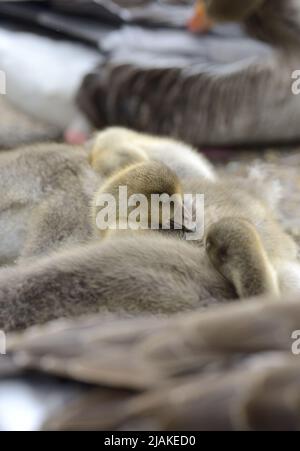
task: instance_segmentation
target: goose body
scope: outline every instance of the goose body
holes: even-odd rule
[[[157,32],[139,31],[146,41],[155,48],[156,42],[167,49],[155,61],[149,53],[150,64],[137,56],[120,59],[118,46],[109,48],[109,56],[101,64],[99,71],[89,75],[82,87],[79,96],[81,107],[96,124],[99,116],[99,125],[117,123],[150,133],[173,136],[195,145],[236,145],[266,143],[278,143],[300,139],[298,121],[300,111],[300,97],[292,93],[292,73],[300,67],[299,46],[299,2],[292,0],[277,0],[232,2],[210,1],[210,5],[222,4],[240,6],[226,18],[238,20],[248,36],[231,39],[227,36],[221,37],[217,34],[188,36],[176,32],[172,35]],[[175,42],[178,53],[177,59],[169,49],[170,41]],[[217,5],[213,11],[217,12],[222,16]],[[180,58],[181,47],[182,51],[182,62]],[[96,103],[101,98],[101,104]]]
[[[0,152],[0,187],[3,194],[0,198],[0,264],[11,264],[20,259],[42,255],[51,251],[90,240],[94,234],[94,225],[90,218],[90,205],[94,195],[99,189],[106,177],[130,164],[147,160],[149,154],[155,156],[155,161],[163,163],[169,161],[168,166],[180,175],[184,173],[187,177],[192,174],[214,180],[216,176],[212,167],[206,159],[194,151],[187,145],[166,139],[162,141],[153,137],[146,137],[125,129],[112,128],[98,134],[94,143],[87,149],[58,144],[43,144],[29,146],[7,152]]]
[[[0,270],[0,329],[9,330],[19,329],[58,318],[74,316],[94,312],[117,312],[135,315],[143,312],[156,315],[174,313],[239,298],[266,293],[277,296],[282,291],[300,291],[300,282],[296,243],[281,229],[268,205],[268,187],[254,179],[219,180],[197,175],[188,176],[175,170],[178,164],[175,151],[174,170],[151,157],[150,149],[145,161],[123,168],[104,181],[101,190],[118,188],[120,180],[127,185],[133,194],[143,185],[148,193],[166,191],[170,194],[177,192],[182,196],[204,194],[204,218],[200,217],[204,233],[198,240],[188,241],[185,235],[159,233],[143,234],[131,233],[119,234],[103,241],[93,236],[94,225],[89,213],[91,198],[89,194],[100,179],[88,164],[87,154],[68,154],[69,149],[61,156],[56,146],[11,153],[10,167],[3,159],[3,171],[10,184],[12,194],[23,195],[33,215],[25,228],[25,238],[19,264]],[[21,192],[12,190],[21,171],[25,174]],[[225,245],[226,251],[226,262],[214,258]],[[27,178],[30,165],[34,166],[36,178]],[[7,210],[15,208],[14,199],[8,196]],[[152,137],[140,136],[140,140],[152,143]],[[109,154],[119,150],[116,146],[105,150]],[[207,247],[208,241],[217,243],[215,247]],[[251,285],[247,282],[252,279],[258,282]],[[41,257],[24,261],[25,257]],[[70,202],[75,195],[76,203]],[[37,186],[40,190],[35,198]],[[161,150],[165,146],[162,139]],[[260,277],[254,277],[259,271]],[[192,213],[195,206],[192,202]]]
[[[93,230],[89,218],[89,202],[102,179],[89,166],[87,155],[82,149],[76,149],[66,145],[56,144],[40,144],[26,147],[7,152],[0,152],[0,264],[12,264],[20,257],[37,256],[59,248],[63,245],[70,245],[88,240],[92,236]]]
[[[234,228],[241,219],[248,221],[255,229],[266,253],[271,264],[270,279],[274,270],[277,275],[280,292],[298,292],[300,288],[300,266],[298,260],[298,247],[292,237],[285,233],[276,219],[277,202],[281,200],[276,198],[276,188],[273,183],[260,181],[260,174],[249,174],[248,179],[222,179],[212,184],[197,180],[191,180],[184,183],[184,192],[201,192],[205,194],[205,209],[204,216],[206,233],[209,233],[209,229],[220,221],[230,219]],[[242,249],[241,258],[249,243],[257,240],[250,234],[245,241],[245,245]],[[239,254],[238,245],[236,249]],[[193,242],[197,246],[197,241]]]
[[[7,355],[0,358],[0,429],[13,430],[20,428],[56,430],[153,430],[157,431],[192,430],[299,430],[299,342],[300,305],[298,296],[291,299],[284,296],[279,303],[259,299],[248,303],[223,306],[208,312],[196,311],[169,318],[149,318],[122,319],[101,314],[67,321],[62,320],[7,337]],[[18,412],[11,410],[11,403],[18,406]]]
[[[95,240],[77,247],[66,248],[31,261],[0,271],[0,329],[9,330],[20,329],[61,317],[69,317],[94,312],[117,312],[129,315],[144,313],[159,315],[179,312],[260,293],[278,294],[278,290],[299,291],[299,266],[296,258],[297,248],[293,240],[284,233],[264,201],[257,194],[263,190],[252,180],[232,181],[219,180],[213,182],[204,178],[181,179],[183,193],[205,193],[205,233],[202,239],[190,242],[176,235],[155,233],[147,234],[126,233],[103,241]],[[218,235],[215,228],[216,223],[221,231],[221,245],[229,246],[232,251],[229,255],[225,266],[231,268],[224,273],[222,266],[212,258],[211,251],[204,247],[206,240]],[[247,281],[263,267],[258,283],[249,287]],[[242,231],[234,228],[242,221]],[[229,217],[233,227],[225,226]],[[295,270],[292,277],[289,269],[293,266]],[[245,228],[243,221],[249,221],[250,225]],[[150,167],[160,163],[149,161]],[[239,258],[244,261],[244,267],[240,265]],[[254,235],[254,246],[249,245]],[[287,283],[286,276],[287,272],[290,278]],[[131,171],[130,166],[124,173]]]
[[[31,325],[38,324],[62,317],[75,317],[83,314],[100,312],[104,313],[113,312],[132,316],[144,313],[155,315],[170,314],[206,306],[236,297],[234,289],[211,265],[204,249],[189,245],[186,241],[182,241],[156,234],[138,234],[90,244],[41,258],[34,262],[0,270],[0,328],[6,331],[26,328]]]
[[[267,291],[273,294],[278,294],[280,285],[280,289],[295,290],[299,289],[299,268],[296,260],[297,252],[297,247],[291,238],[283,232],[273,216],[272,208],[267,207],[274,199],[274,191],[267,186],[263,186],[255,178],[244,181],[218,180],[202,156],[197,155],[185,145],[172,140],[162,139],[120,128],[111,128],[97,135],[91,154],[91,164],[97,166],[97,161],[103,161],[103,157],[116,162],[114,155],[120,155],[120,151],[126,152],[128,162],[134,161],[138,151],[139,158],[142,154],[144,163],[138,163],[135,169],[129,162],[129,167],[123,171],[124,160],[118,162],[122,170],[107,180],[99,190],[99,194],[108,191],[111,195],[121,184],[130,187],[130,193],[159,192],[167,192],[189,194],[203,193],[205,205],[204,218],[206,231],[220,221],[222,243],[226,248],[229,238],[228,231],[241,227],[237,234],[233,231],[234,241],[240,241],[240,246],[236,245],[237,258],[239,261],[233,269],[242,268],[245,261],[255,260],[251,266],[246,264],[244,273],[251,279],[255,280],[254,272],[263,274],[257,286],[253,286],[248,293],[242,293],[244,286],[236,290],[241,297],[247,297]],[[165,158],[171,171],[166,173],[165,169],[160,177],[161,167],[154,164],[154,170],[150,169],[153,161],[165,162]],[[173,159],[168,151],[174,143]],[[193,171],[193,160],[197,157],[198,163]],[[140,174],[141,168],[145,169],[144,177]],[[248,249],[248,243],[255,243],[252,248]],[[277,271],[283,276],[277,280]],[[179,148],[181,152],[181,158],[177,158]],[[292,276],[287,276],[290,267]],[[181,160],[185,160],[185,165],[181,166]],[[146,174],[150,170],[152,175]],[[96,214],[94,209],[94,223]],[[246,222],[240,219],[247,218]],[[249,230],[252,224],[253,230]],[[113,168],[117,171],[118,167]]]

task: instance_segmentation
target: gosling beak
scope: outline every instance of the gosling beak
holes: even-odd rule
[[[183,206],[184,227],[184,231],[186,232],[190,232],[195,233],[197,228],[195,221],[193,217],[193,213],[190,209],[185,206]]]
[[[203,0],[198,0],[196,6],[194,16],[189,20],[188,24],[188,28],[191,32],[196,33],[204,33],[210,31],[214,24],[212,20],[209,17],[207,13],[205,4],[204,4]]]
[[[196,225],[194,220],[192,214],[189,209],[188,209],[184,206],[182,206],[182,222],[180,223],[175,220],[176,219],[171,219],[169,224],[173,230],[181,230],[186,233],[190,232],[195,233],[196,231]]]
[[[181,230],[186,233],[195,233],[196,229],[196,227],[193,223],[191,226],[186,225],[186,223],[181,224],[172,219],[171,219],[168,225],[170,226],[172,230]]]

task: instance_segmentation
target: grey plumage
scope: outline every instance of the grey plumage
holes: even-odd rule
[[[98,190],[104,178],[108,175],[102,167],[92,167],[89,163],[91,148],[83,149],[61,144],[42,144],[25,147],[11,152],[0,152],[0,189],[3,194],[0,200],[0,264],[12,264],[16,259],[38,256],[63,247],[88,241],[93,237],[94,224],[91,223],[90,206],[94,193]],[[188,176],[190,172],[199,176],[215,177],[212,167],[202,156],[195,153],[187,145],[167,140],[163,141],[152,138],[154,142],[156,160],[161,161],[169,160],[169,164],[179,175],[184,174]],[[127,145],[133,132],[117,128],[99,133],[99,139],[104,141],[106,151],[105,160],[107,166],[109,160],[115,161],[114,153],[115,149],[111,137],[115,136],[118,143],[123,146],[124,138]],[[116,163],[122,166],[124,162],[119,159]],[[125,153],[129,149],[125,147]]]
[[[120,43],[113,41],[108,46],[109,54],[97,70],[87,76],[79,93],[79,103],[84,111],[97,126],[119,124],[156,134],[173,136],[195,145],[225,145],[281,142],[299,139],[298,119],[300,108],[299,96],[291,94],[291,74],[299,65],[299,2],[292,0],[265,1],[263,7],[244,23],[249,32],[265,42],[252,41],[244,37],[235,38],[230,41],[227,37],[221,38],[217,35],[199,36],[190,36],[186,33],[162,31],[124,30]],[[124,42],[132,46],[131,51],[125,51]],[[157,47],[163,49],[158,52]]]
[[[39,166],[33,170],[34,185],[47,194],[44,205],[41,193],[31,199],[31,205],[36,203],[36,228],[31,215],[22,257],[47,254],[39,259],[24,262],[15,267],[3,269],[0,273],[0,329],[9,330],[19,329],[61,317],[68,317],[95,312],[120,312],[133,315],[143,312],[157,315],[174,313],[233,299],[242,293],[255,294],[263,292],[262,288],[243,291],[236,281],[244,278],[225,278],[221,269],[212,265],[205,249],[205,237],[197,241],[184,241],[182,236],[153,233],[144,235],[126,232],[123,236],[113,236],[106,241],[93,240],[91,219],[87,211],[89,202],[84,190],[86,182],[92,190],[96,176],[87,166],[84,154],[80,154],[78,166],[74,166],[77,157],[66,147],[64,153],[47,153],[47,148],[42,151],[36,149],[15,155],[32,166],[38,161]],[[268,198],[265,184],[260,190],[257,179],[220,181],[198,176],[191,179],[185,169],[180,178],[184,194],[205,194],[205,233],[217,222],[229,218],[233,221],[247,220],[254,226],[259,238],[249,251],[249,238],[243,246],[237,236],[239,244],[229,258],[228,264],[235,273],[243,267],[246,272],[254,275],[261,251],[280,292],[300,290],[299,266],[296,259],[297,248],[293,240],[283,232],[265,201],[258,196],[259,191]],[[238,261],[252,262],[251,265],[235,263],[238,252]],[[32,180],[24,178],[24,182],[32,189]],[[141,141],[152,142],[152,138],[140,136]],[[16,182],[15,176],[10,182],[13,195],[13,187]],[[70,205],[65,197],[66,193],[71,194]],[[87,242],[78,247],[73,245],[82,241]],[[28,236],[32,238],[33,245],[28,245]],[[24,171],[28,174],[28,166],[24,164]],[[229,240],[224,232],[224,244]],[[192,167],[195,156],[189,161]],[[176,155],[173,164],[176,171]],[[13,165],[17,173],[19,166]],[[10,161],[16,162],[14,155]],[[41,169],[45,164],[45,174]],[[55,193],[59,196],[55,202]],[[76,188],[73,193],[72,183]],[[260,286],[271,286],[264,283]]]
[[[43,427],[50,429],[166,430],[299,430],[299,357],[292,353],[293,338],[292,333],[299,329],[300,317],[299,299],[282,298],[282,303],[276,303],[263,299],[237,305],[216,308],[208,312],[195,312],[166,319],[137,318],[133,320],[111,318],[100,315],[69,321],[60,321],[41,328],[34,328],[21,335],[8,337],[8,355],[0,360],[0,373],[8,377],[8,366],[12,374],[20,373],[23,381],[29,381],[33,373],[47,374],[59,393],[60,386],[54,377],[58,376],[83,383],[81,392],[73,387],[73,397],[57,410],[48,412],[49,417]]]
[[[220,274],[211,264],[202,243],[186,241],[154,233],[144,236],[127,234],[124,236],[87,245],[41,258],[35,262],[17,267],[4,269],[0,273],[0,328],[7,330],[19,329],[56,318],[74,316],[91,312],[122,312],[135,315],[144,311],[153,314],[174,313],[220,302],[236,297],[234,286]],[[282,232],[277,224],[269,218],[261,205],[262,216],[258,217],[258,232],[262,238],[268,257],[276,272],[281,290],[299,290],[299,268],[295,256],[289,255],[295,245],[291,239]],[[236,203],[239,196],[241,201],[245,201],[242,192],[235,189],[236,197],[229,191],[225,193],[222,184],[219,188],[219,204],[207,203],[207,220],[213,222],[229,213],[237,218],[240,213],[252,219],[251,203],[245,204],[243,209]],[[295,273],[286,280],[291,265],[295,265]],[[240,249],[242,258],[244,249]],[[230,199],[233,204],[230,208]]]
[[[42,144],[21,148],[15,151],[0,153],[0,187],[3,194],[0,203],[0,264],[9,264],[20,258],[25,258],[41,255],[66,245],[84,242],[91,238],[93,229],[89,213],[91,200],[106,174],[102,167],[98,168],[98,175],[94,172],[88,163],[88,152],[65,145],[57,144]],[[167,152],[170,165],[180,172],[194,171],[195,174],[215,177],[212,168],[201,156],[191,151],[186,145],[165,140],[164,145],[158,140],[158,147],[155,152],[156,157],[165,160]],[[113,129],[100,134],[104,138],[117,134],[120,143],[119,135],[124,134],[125,140],[130,131]],[[114,150],[110,137],[105,144],[111,154]],[[106,156],[106,161],[114,159],[108,152]]]
[[[213,269],[209,262],[204,249],[192,246],[185,242],[155,234],[155,236],[129,237],[93,243],[82,247],[40,259],[35,262],[18,267],[3,269],[0,273],[0,329],[8,331],[27,327],[34,324],[41,323],[60,317],[69,317],[92,312],[123,312],[133,315],[143,312],[156,315],[194,309],[202,305],[206,305],[235,297],[234,290],[226,280]]]
[[[92,227],[89,220],[89,210],[90,200],[101,180],[91,168],[88,162],[88,154],[81,149],[77,149],[70,146],[59,144],[43,144],[34,146],[30,146],[14,151],[0,153],[0,190],[2,195],[0,205],[0,264],[11,263],[20,257],[37,256],[64,246],[86,241],[92,235]]]

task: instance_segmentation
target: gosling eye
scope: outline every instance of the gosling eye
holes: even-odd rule
[[[217,256],[220,262],[225,263],[228,258],[228,248],[224,246],[222,246],[218,249]]]

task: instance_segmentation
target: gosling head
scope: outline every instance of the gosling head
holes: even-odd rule
[[[182,186],[176,174],[162,163],[153,161],[145,161],[147,162],[138,163],[122,170],[109,179],[95,196],[94,205],[98,204],[94,209],[94,217],[96,214],[96,221],[98,215],[105,206],[101,206],[100,197],[104,194],[112,195],[115,200],[114,209],[116,206],[116,222],[114,226],[117,230],[127,225],[129,229],[137,229],[172,230],[186,231],[184,223],[189,223],[191,219],[184,207]],[[121,198],[120,193],[125,187],[126,193],[126,198]]]
[[[145,161],[149,159],[146,153],[136,141],[136,133],[126,129],[116,127],[112,127],[95,135],[94,139],[89,144],[89,161],[94,170],[105,177],[111,177],[114,173],[132,165],[138,163]]]
[[[278,295],[279,291],[277,277],[274,269],[270,262],[260,237],[254,226],[247,219],[230,217],[231,218],[224,218],[210,227],[206,236],[206,250],[211,262],[217,271],[225,277],[235,288],[239,297],[244,298],[266,294]]]
[[[195,13],[189,23],[190,30],[194,32],[205,32],[210,30],[215,23],[222,22],[241,22],[245,20],[257,11],[263,4],[267,0],[197,0],[195,11]]]

